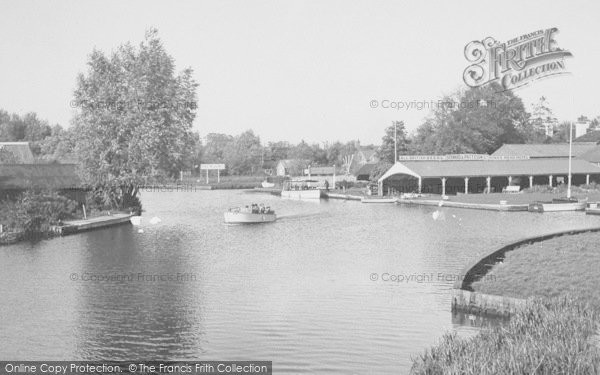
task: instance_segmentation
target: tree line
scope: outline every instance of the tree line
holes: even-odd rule
[[[274,169],[280,160],[289,159],[296,159],[305,160],[316,166],[341,166],[348,163],[348,158],[359,150],[361,146],[359,140],[343,143],[338,141],[321,145],[317,143],[310,144],[303,140],[296,144],[292,144],[286,141],[268,142],[263,145],[259,137],[251,129],[235,136],[217,133],[209,133],[204,141],[197,144],[195,158],[201,163],[225,163],[229,174],[237,175],[258,174],[263,174],[265,170]]]
[[[552,111],[544,97],[532,105],[531,110],[527,110],[522,100],[511,91],[501,91],[499,84],[493,83],[487,86],[458,91],[453,94],[442,97],[426,119],[413,133],[408,133],[403,122],[399,121],[386,128],[378,154],[381,160],[390,163],[394,162],[394,132],[396,132],[397,155],[444,154],[491,154],[504,144],[545,143],[559,143],[568,142],[571,123],[567,121],[559,123],[553,115]],[[600,127],[600,115],[590,121],[586,116],[580,116],[577,121],[588,121],[592,130]]]
[[[383,170],[394,161],[394,144],[399,155],[420,154],[491,153],[505,143],[565,142],[568,138],[568,123],[557,123],[544,97],[528,111],[522,100],[511,91],[503,91],[495,84],[463,90],[442,97],[426,119],[413,132],[408,133],[403,122],[398,121],[384,129],[382,143],[378,146],[363,146],[357,141],[310,144],[304,141],[294,144],[284,141],[264,143],[251,129],[236,135],[210,133],[204,138],[191,128],[197,111],[196,84],[191,67],[176,71],[174,58],[167,52],[155,29],[147,30],[144,40],[137,45],[126,43],[107,54],[95,49],[88,57],[87,70],[78,75],[72,102],[77,109],[69,128],[49,124],[32,113],[21,116],[0,110],[0,141],[28,141],[38,162],[75,161],[80,165],[80,174],[84,182],[94,188],[95,198],[108,205],[121,207],[137,203],[137,187],[145,183],[177,178],[182,170],[198,171],[200,163],[225,163],[229,174],[238,175],[263,174],[265,169],[273,169],[278,161],[284,159],[303,159],[314,165],[348,165],[350,156],[367,147],[375,148],[381,163],[376,170]],[[545,131],[549,125],[556,130],[550,134]],[[592,120],[592,126],[598,125],[598,117]],[[9,157],[0,152],[0,159]]]

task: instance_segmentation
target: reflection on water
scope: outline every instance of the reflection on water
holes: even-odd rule
[[[146,217],[158,216],[163,221],[155,225],[144,222],[140,234],[135,227],[125,226],[29,244],[0,247],[0,317],[0,357],[6,359],[156,359],[273,360],[276,373],[406,373],[412,358],[437,341],[444,331],[455,329],[468,336],[478,329],[469,317],[456,317],[450,311],[450,288],[467,263],[510,239],[562,229],[599,225],[599,218],[577,213],[546,215],[477,211],[432,207],[411,207],[391,205],[366,205],[359,202],[333,201],[309,202],[285,200],[269,195],[251,195],[238,191],[206,191],[198,192],[142,193]],[[275,209],[280,220],[266,225],[232,226],[223,224],[223,212],[229,207],[261,201]],[[443,210],[445,220],[434,220],[432,212]]]

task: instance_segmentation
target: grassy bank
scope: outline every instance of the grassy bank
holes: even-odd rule
[[[555,198],[565,197],[567,193],[555,192],[557,193],[547,192],[534,192],[528,193],[524,192],[517,194],[505,194],[501,193],[481,194],[474,194],[450,196],[449,197],[448,201],[468,203],[493,204],[498,204],[502,201],[506,201],[509,204],[527,204],[539,201],[550,201]],[[581,193],[573,194],[573,197],[581,199],[588,198],[589,201],[600,201],[600,192],[591,192],[584,194]],[[441,200],[441,196],[437,195],[432,195],[421,199]]]
[[[463,339],[451,334],[445,335],[439,344],[414,361],[413,373],[421,374],[600,374],[600,351],[598,343],[598,320],[600,312],[600,275],[597,270],[600,265],[600,254],[597,250],[600,233],[585,233],[576,235],[564,236],[525,246],[507,253],[504,262],[494,266],[486,278],[474,283],[473,287],[476,292],[520,298],[533,298],[535,302],[525,310],[514,315],[507,325],[484,330],[471,339]]]
[[[507,253],[504,262],[493,267],[489,274],[494,277],[486,278],[495,282],[480,281],[473,283],[474,291],[490,294],[524,298],[535,296],[552,297],[568,294],[575,298],[587,301],[600,312],[600,274],[597,270],[600,266],[600,252],[598,252],[598,244],[600,240],[600,233],[585,233],[571,236],[564,236],[529,245]]]
[[[475,375],[498,374],[598,374],[600,370],[600,353],[594,341],[597,328],[596,324],[598,317],[596,310],[571,299],[562,297],[550,300],[537,300],[521,312],[512,317],[508,324],[483,331],[471,339],[460,338],[453,334],[446,334],[438,345],[428,350],[413,362],[412,374],[471,374]]]
[[[555,198],[561,198],[566,197],[567,189],[566,185],[562,185],[552,188],[545,186],[535,186],[531,189],[525,189],[519,193],[492,193],[488,194],[478,193],[450,195],[448,197],[449,201],[465,203],[494,204],[498,204],[502,201],[506,201],[507,204],[527,204],[539,201],[551,201]],[[574,186],[572,189],[572,197],[580,199],[588,199],[588,201],[600,201],[600,186],[593,184],[579,187]],[[441,200],[441,195],[426,195],[422,199]]]

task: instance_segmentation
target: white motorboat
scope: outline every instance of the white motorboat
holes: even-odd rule
[[[275,183],[269,182],[266,180],[261,183],[261,184],[263,188],[273,188],[275,185]]]
[[[398,199],[396,197],[390,198],[382,198],[366,197],[362,197],[361,200],[362,203],[396,203]]]
[[[537,202],[529,204],[528,211],[533,212],[549,212],[572,211],[584,211],[586,208],[587,200],[578,200],[566,199],[562,200],[560,199],[556,199],[551,202]]]
[[[265,207],[264,205],[253,205],[251,206],[231,208],[226,212],[224,214],[224,221],[228,224],[253,224],[271,222],[275,221],[277,218],[274,210],[269,207]]]

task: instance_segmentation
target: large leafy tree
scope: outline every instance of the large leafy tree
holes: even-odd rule
[[[225,150],[225,161],[228,171],[236,175],[249,174],[253,174],[260,169],[262,160],[262,148],[260,138],[254,134],[253,130],[248,130],[239,135],[234,137],[233,142],[229,142]]]
[[[9,115],[7,111],[0,110],[0,141],[14,142],[22,141],[29,142],[33,154],[37,157],[44,157],[45,155],[42,149],[42,145],[53,133],[52,128],[46,120],[42,120],[38,118],[36,113],[31,112],[21,116],[17,114]],[[61,127],[57,125],[54,127]]]
[[[277,142],[269,142],[265,149],[266,156],[266,160],[270,161],[274,164],[283,159],[288,159],[288,155],[291,149],[291,145],[286,141],[279,141]]]
[[[559,124],[556,128],[556,130],[551,140],[552,143],[566,143],[570,141],[569,132],[572,128],[572,139],[576,139],[576,127],[571,122],[565,121]]]
[[[476,88],[472,88],[464,92],[445,97],[440,100],[425,123],[418,128],[414,139],[413,152],[428,154],[477,153],[491,153],[505,143],[524,143],[527,138],[524,134],[528,131],[527,127],[529,115],[525,110],[522,100],[510,91],[497,92],[499,88],[492,84],[487,86]]]
[[[409,153],[409,141],[407,137],[405,126],[403,120],[398,122],[395,122],[385,130],[385,134],[382,139],[382,143],[377,152],[378,159],[394,164],[395,160],[394,161],[396,150],[398,155],[404,155]]]
[[[203,158],[203,162],[210,163],[225,163],[225,154],[227,149],[231,143],[233,143],[234,139],[231,135],[216,133],[209,133],[206,137],[206,143],[204,149]]]
[[[192,77],[192,70],[188,68],[176,75],[174,60],[166,51],[155,29],[147,31],[144,41],[136,48],[129,43],[120,46],[109,56],[95,49],[89,57],[87,72],[78,76],[73,102],[79,109],[74,119],[77,146],[76,152],[80,160],[84,181],[104,192],[111,205],[124,208],[137,200],[137,186],[148,178],[161,179],[175,176],[185,163],[185,156],[193,147],[192,123],[195,117],[197,85]]]

